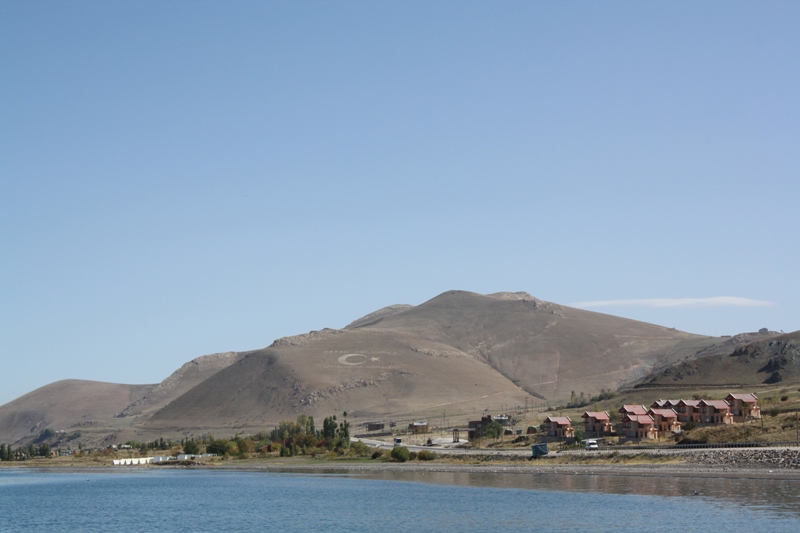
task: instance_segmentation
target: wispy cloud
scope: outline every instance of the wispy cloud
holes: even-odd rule
[[[604,307],[613,306],[633,306],[658,308],[675,307],[712,307],[716,306],[737,307],[758,307],[773,306],[772,302],[758,300],[746,298],[726,296],[718,296],[720,297],[696,298],[666,298],[644,299],[614,300],[589,301],[573,303],[571,307],[584,308]]]

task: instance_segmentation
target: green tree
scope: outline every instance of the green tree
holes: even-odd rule
[[[331,417],[326,417],[323,422],[323,426],[322,435],[323,439],[329,440],[333,440],[336,436],[337,426],[336,420],[336,416],[334,415]]]
[[[501,424],[497,421],[493,421],[483,429],[483,436],[491,438],[495,440],[499,438],[503,433],[503,428]]]
[[[200,448],[198,443],[193,440],[187,440],[183,445],[183,450],[185,454],[190,454],[195,455],[200,453]]]
[[[350,425],[346,420],[339,425],[338,433],[338,437],[340,445],[345,448],[349,448],[350,442],[350,431],[349,433]]]
[[[206,451],[221,456],[228,454],[232,451],[233,447],[233,443],[227,440],[220,439],[216,440],[213,440],[206,445]]]
[[[43,444],[40,444],[37,450],[37,455],[45,457],[49,457],[50,455],[51,449],[49,445],[45,443],[41,443]]]
[[[392,459],[398,462],[405,462],[411,459],[411,454],[407,447],[401,446],[397,446],[392,449],[391,454]]]

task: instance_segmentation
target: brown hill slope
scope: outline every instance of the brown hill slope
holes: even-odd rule
[[[120,413],[120,417],[148,415],[161,408],[223,369],[241,359],[245,355],[233,352],[228,352],[201,356],[186,363],[142,397],[128,406]]]
[[[44,386],[0,407],[0,442],[10,444],[32,440],[45,429],[70,432],[107,426],[110,420],[118,413],[153,389],[154,385],[130,385],[80,380],[63,380]]]
[[[713,344],[716,340],[617,317],[580,310],[540,301],[524,293],[501,293],[487,296],[452,290],[416,307],[393,306],[358,320],[342,330],[324,330],[278,340],[267,349],[251,352],[155,413],[141,429],[172,432],[190,428],[213,430],[262,428],[304,412],[318,417],[346,410],[359,419],[374,418],[470,414],[507,405],[531,403],[568,398],[573,389],[591,394],[639,378],[656,368],[684,359]]]
[[[735,337],[741,342],[747,343],[725,353],[702,357],[670,366],[647,377],[635,388],[663,388],[695,386],[699,387],[712,386],[739,386],[767,384],[783,382],[790,383],[800,382],[800,330],[792,333],[753,342],[759,334],[748,334]]]

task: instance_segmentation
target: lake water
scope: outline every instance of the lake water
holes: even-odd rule
[[[67,532],[154,531],[220,532],[229,531],[419,532],[490,531],[512,532],[543,531],[699,531],[800,532],[800,482],[793,481],[537,474],[495,474],[374,472],[363,474],[286,474],[239,471],[131,469],[65,472],[0,469],[0,532],[27,531]]]

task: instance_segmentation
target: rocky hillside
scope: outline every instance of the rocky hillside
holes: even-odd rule
[[[792,333],[778,336],[774,334],[752,334],[738,335],[730,340],[740,345],[729,348],[728,353],[702,356],[692,360],[679,363],[659,371],[643,379],[636,387],[641,388],[699,387],[714,386],[758,385],[784,382],[791,383],[800,382],[800,330]],[[759,340],[759,336],[769,338]]]

